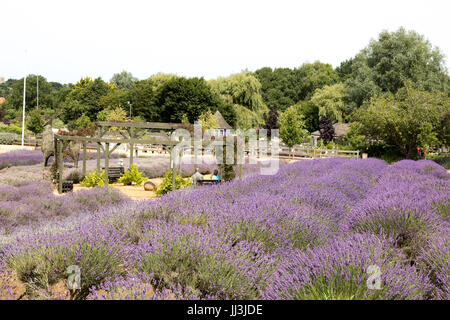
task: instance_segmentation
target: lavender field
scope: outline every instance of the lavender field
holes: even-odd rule
[[[0,187],[0,299],[171,299],[449,299],[450,269],[450,174],[442,167],[431,161],[401,161],[391,166],[378,159],[351,160],[336,158],[296,162],[282,166],[277,174],[269,176],[253,174],[243,179],[209,186],[177,190],[155,200],[132,201],[118,193],[102,188],[61,196],[48,195],[50,186],[17,181]],[[68,291],[64,286],[67,267],[77,265],[81,271],[81,290]],[[373,268],[378,268],[379,274],[374,278]]]

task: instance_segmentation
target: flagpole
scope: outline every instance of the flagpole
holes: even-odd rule
[[[22,126],[22,139],[21,146],[24,147],[24,139],[25,121],[25,111],[26,87],[26,74],[24,77],[24,84],[23,101],[23,109]]]
[[[37,109],[39,109],[39,75],[37,75]]]

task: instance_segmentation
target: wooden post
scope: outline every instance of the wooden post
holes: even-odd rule
[[[87,150],[87,143],[85,140],[83,143],[83,158],[82,175],[85,176],[86,176],[86,166]]]
[[[134,140],[133,142],[134,134],[134,128],[129,128],[128,132],[130,137],[130,158],[129,163],[130,169],[133,164],[134,150]]]
[[[97,144],[97,173],[100,173],[100,157],[101,159],[100,150],[101,144],[99,141]],[[104,128],[100,127],[98,133],[98,138],[101,138],[103,135],[103,129]]]
[[[58,148],[57,146],[58,151],[57,155],[58,177],[58,193],[61,194],[62,192],[63,172],[63,142],[62,140],[58,140]],[[56,161],[56,156],[55,159]]]
[[[97,173],[100,173],[100,157],[101,157],[100,153],[100,149],[101,143],[99,142],[97,142],[97,158],[96,156],[97,164],[97,170],[96,168]]]
[[[105,177],[104,175],[105,183],[105,187],[108,188],[109,184],[109,142],[105,143]]]
[[[172,191],[175,190],[176,182],[176,173],[175,162],[175,158],[173,154],[174,147],[169,149],[170,155],[170,163],[172,171]]]

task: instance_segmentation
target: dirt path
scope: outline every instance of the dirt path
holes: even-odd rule
[[[156,193],[153,191],[146,191],[143,186],[144,185],[138,186],[125,186],[122,184],[113,184],[112,188],[116,189],[129,197],[134,200],[142,200],[156,198]],[[77,191],[85,189],[90,189],[86,187],[82,187],[80,184],[74,184],[73,192],[77,192]],[[149,180],[157,186],[162,183],[162,178],[149,179]],[[58,195],[57,190],[54,190],[54,195]]]

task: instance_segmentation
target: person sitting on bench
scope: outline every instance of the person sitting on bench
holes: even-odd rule
[[[218,174],[218,170],[216,169],[215,169],[212,176],[212,180],[215,180],[220,181],[220,178]]]
[[[198,185],[200,180],[201,181],[203,180],[203,176],[199,171],[201,170],[198,168],[196,168],[196,171],[193,176],[192,174],[191,181],[193,185]]]

